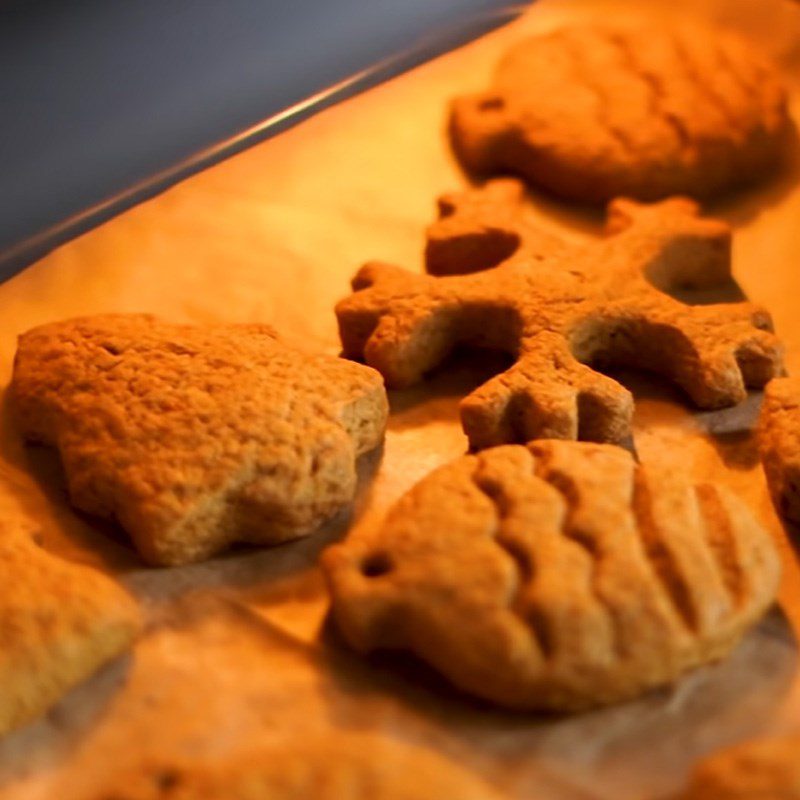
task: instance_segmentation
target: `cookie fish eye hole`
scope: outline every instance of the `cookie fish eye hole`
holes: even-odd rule
[[[390,572],[394,566],[389,554],[383,551],[377,551],[365,557],[361,564],[361,571],[364,576],[370,578],[374,578],[382,576]]]
[[[503,98],[496,96],[484,98],[478,105],[479,110],[484,111],[496,111],[501,110],[504,106]]]
[[[177,787],[181,782],[181,775],[177,770],[171,769],[163,769],[158,772],[155,777],[155,781],[156,785],[159,790],[168,791]]]
[[[452,200],[448,198],[440,198],[438,202],[439,212],[440,218],[444,218],[452,216],[455,213],[456,207]]]

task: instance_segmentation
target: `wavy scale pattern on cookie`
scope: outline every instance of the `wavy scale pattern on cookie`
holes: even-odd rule
[[[676,475],[653,477],[624,450],[608,445],[544,441],[523,446],[504,446],[461,458],[428,476],[397,503],[381,527],[356,530],[346,542],[327,551],[323,561],[333,600],[333,613],[346,639],[361,652],[385,648],[411,650],[465,691],[505,706],[527,709],[577,710],[619,701],[673,681],[685,670],[723,657],[775,598],[780,566],[774,543],[742,504],[724,488],[709,484],[692,486]]]
[[[428,230],[427,276],[378,262],[365,265],[353,278],[354,293],[340,302],[336,309],[344,353],[378,369],[392,389],[413,385],[441,363],[456,345],[496,348],[514,356],[514,366],[474,390],[460,405],[461,419],[473,449],[543,437],[619,442],[629,438],[634,403],[628,390],[599,371],[608,366],[630,366],[656,372],[678,384],[699,408],[720,408],[743,401],[749,387],[760,387],[783,370],[783,350],[766,309],[745,302],[690,306],[663,293],[678,287],[710,288],[730,279],[730,229],[725,223],[700,217],[695,203],[678,197],[650,205],[619,199],[609,205],[606,238],[585,243],[566,242],[544,232],[526,217],[521,183],[513,180],[493,181],[481,189],[445,196],[440,202],[440,219]]]
[[[652,200],[680,193],[704,198],[761,177],[780,160],[790,128],[785,95],[776,71],[743,40],[725,31],[665,23],[622,27],[604,24],[567,27],[520,42],[499,62],[489,91],[456,99],[452,105],[451,130],[455,151],[470,172],[489,174],[512,171],[564,197],[599,203],[620,195]]]
[[[88,513],[118,519],[148,563],[168,566],[204,559],[237,541],[273,544],[308,533],[351,500],[356,486],[356,457],[381,442],[387,414],[387,401],[380,376],[371,369],[330,356],[305,353],[283,344],[269,326],[256,324],[195,326],[171,324],[143,314],[88,317],[40,326],[20,336],[11,388],[23,433],[29,439],[58,447],[73,504]]]

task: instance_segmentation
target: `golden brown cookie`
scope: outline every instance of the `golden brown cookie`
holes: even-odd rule
[[[662,374],[679,384],[699,408],[720,408],[744,400],[747,386],[760,387],[782,371],[782,351],[765,310],[747,303],[688,306],[660,292],[678,286],[709,287],[724,281],[730,274],[730,230],[724,223],[700,218],[693,202],[676,197],[650,206],[620,199],[609,205],[607,238],[586,244],[567,244],[541,234],[522,212],[520,184],[504,180],[483,189],[446,197],[440,207],[444,217],[429,230],[428,268],[438,276],[415,274],[394,266],[374,263],[362,267],[353,280],[354,294],[340,302],[336,308],[344,354],[379,369],[390,387],[404,387],[419,381],[460,343],[501,349],[514,356],[517,363],[470,394],[461,404],[462,422],[473,448],[538,438],[578,438],[619,443],[629,435],[633,404],[629,391],[596,370],[608,365],[634,366]]]
[[[374,371],[337,358],[298,351],[282,343],[267,325],[220,325],[204,327],[170,324],[146,315],[107,315],[65,321],[38,327],[20,337],[11,388],[25,437],[58,447],[73,504],[86,512],[119,520],[144,558],[154,565],[173,565],[205,559],[237,540],[271,545],[308,533],[351,500],[356,486],[355,457],[381,442],[388,405],[380,376]]]
[[[36,545],[27,535],[5,526],[0,534],[0,570],[3,576],[0,597],[0,733],[4,733],[33,719],[48,710],[66,692],[130,646],[138,631],[140,623],[137,606],[131,597],[113,581],[92,569],[57,558]]]
[[[547,231],[530,216],[525,201],[526,191],[523,183],[512,178],[487,181],[482,187],[443,195],[438,200],[438,219],[428,226],[426,233],[425,266],[427,272],[434,275],[452,275],[472,273],[496,266],[512,257],[551,262],[569,258],[575,247],[553,233]],[[709,261],[721,270],[718,283],[730,278],[730,229],[722,223],[709,222],[708,243],[715,251]]]
[[[128,775],[119,775],[113,787],[91,795],[91,800],[433,800],[437,798],[457,800],[497,800],[497,795],[481,780],[442,757],[416,746],[398,744],[372,736],[341,733],[334,738],[291,742],[241,753],[223,760],[194,763],[188,761],[143,764]]]
[[[630,26],[599,24],[568,27],[520,42],[499,62],[489,91],[456,99],[451,110],[451,133],[455,151],[467,170],[481,174],[511,171],[559,195],[580,201],[602,202],[621,195],[649,201],[679,193],[704,198],[761,177],[780,160],[790,129],[785,93],[775,70],[740,38],[720,30],[659,22]]]
[[[788,520],[800,524],[800,381],[796,378],[779,378],[767,384],[761,411],[759,430],[759,447],[763,465],[773,502],[778,512]]]
[[[705,759],[695,768],[684,800],[800,800],[800,735],[747,742],[721,751]]]
[[[362,653],[382,648],[410,650],[467,692],[511,708],[574,711],[624,700],[677,679],[684,671],[725,656],[771,603],[777,591],[780,567],[777,551],[769,535],[736,497],[719,485],[692,485],[680,474],[654,476],[623,449],[612,446],[550,440],[496,448],[460,458],[426,477],[392,508],[382,526],[361,528],[322,556],[332,598],[333,615],[346,640]]]

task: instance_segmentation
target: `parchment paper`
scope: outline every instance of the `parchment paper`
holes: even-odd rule
[[[467,445],[456,416],[457,399],[499,367],[491,358],[463,355],[421,387],[391,394],[392,414],[383,451],[363,459],[361,488],[353,510],[306,540],[270,550],[241,549],[202,565],[170,570],[145,570],[120,531],[70,511],[57,459],[47,449],[23,447],[6,403],[0,418],[0,512],[37,528],[49,549],[116,574],[141,600],[149,626],[133,652],[76,690],[45,718],[0,741],[0,798],[70,798],[147,754],[205,756],[226,753],[244,744],[349,729],[375,730],[390,738],[422,743],[484,776],[510,798],[656,798],[679,791],[691,763],[708,750],[750,736],[800,726],[800,673],[793,629],[800,630],[800,569],[769,503],[751,433],[761,396],[718,413],[692,413],[672,387],[642,375],[619,375],[636,393],[635,445],[640,458],[649,464],[727,483],[752,504],[779,539],[787,565],[781,604],[723,664],[699,671],[668,690],[614,708],[566,719],[500,712],[460,695],[409,657],[358,658],[343,645],[326,619],[327,601],[315,562],[319,552],[357,520],[366,523],[434,467],[461,454]],[[198,176],[70,243],[0,288],[0,383],[8,383],[17,334],[41,322],[100,311],[149,311],[177,321],[266,321],[303,346],[338,352],[333,303],[349,292],[348,279],[360,263],[373,257],[420,269],[424,227],[433,217],[435,196],[465,184],[443,136],[448,97],[485,86],[490,68],[505,47],[525,34],[579,16],[631,11],[633,4],[544,0],[517,22],[319,116]],[[712,211],[736,225],[734,275],[747,297],[770,308],[788,349],[789,370],[800,369],[800,191],[796,156],[777,178],[759,189],[734,196]],[[800,8],[787,0],[706,1],[667,5],[739,28],[774,54],[794,82],[800,62]],[[597,234],[599,217],[536,197],[542,221],[577,237]],[[795,83],[794,118],[800,107]]]

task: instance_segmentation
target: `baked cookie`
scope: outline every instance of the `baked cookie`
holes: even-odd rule
[[[705,759],[695,768],[684,800],[800,800],[800,735],[748,742],[721,751]]]
[[[764,393],[759,426],[759,449],[770,492],[777,511],[788,520],[800,524],[800,381],[796,378],[779,378],[768,383]]]
[[[380,376],[374,371],[334,357],[300,352],[282,343],[267,325],[220,325],[204,327],[170,324],[146,315],[107,315],[64,321],[38,327],[20,337],[11,387],[23,433],[29,439],[58,447],[73,504],[85,512],[119,520],[147,562],[157,565],[175,565],[205,559],[235,541],[274,544],[306,534],[351,500],[356,486],[355,458],[381,442],[387,414],[387,401]]]
[[[425,478],[396,504],[381,527],[363,527],[322,556],[335,619],[346,640],[357,650],[409,649],[463,690],[501,705],[521,709],[575,711],[620,701],[676,680],[684,671],[725,656],[774,600],[779,581],[780,559],[769,535],[736,497],[719,485],[691,485],[680,475],[659,475],[657,480],[625,450],[613,446],[559,441],[540,441],[524,446],[504,446],[460,458]]]
[[[677,26],[660,21],[636,26],[615,26],[609,23],[568,27],[520,42],[499,62],[489,91],[456,99],[451,109],[451,136],[456,154],[468,170],[479,175],[510,171],[565,198],[599,203],[621,195],[649,201],[680,193],[705,198],[761,177],[781,160],[790,127],[785,93],[775,70],[744,41],[727,32],[696,26]]]
[[[481,386],[461,402],[461,419],[473,449],[536,438],[578,438],[619,443],[629,437],[633,403],[629,391],[596,370],[608,365],[627,365],[657,372],[676,382],[701,409],[730,406],[746,398],[746,387],[760,387],[783,370],[782,346],[773,334],[769,313],[748,303],[689,306],[658,291],[680,286],[713,286],[730,276],[730,229],[723,223],[701,218],[691,200],[673,198],[650,206],[619,199],[609,204],[607,238],[585,244],[549,243],[522,214],[519,183],[504,181],[479,190],[446,197],[442,205],[443,218],[429,230],[427,263],[434,275],[418,275],[390,265],[368,263],[353,279],[354,294],[340,302],[336,308],[344,354],[378,368],[391,388],[410,386],[439,364],[457,343],[501,349],[516,357],[514,366]]]
[[[39,547],[24,533],[4,525],[0,534],[0,569],[4,578],[0,600],[0,734],[25,723],[44,713],[64,694],[130,646],[140,627],[138,609],[133,599],[115,582],[92,569],[57,558]]]
[[[431,800],[435,798],[452,798],[456,800],[498,800],[498,796],[484,782],[432,752],[418,747],[393,743],[375,736],[348,734],[338,734],[335,738],[286,743],[247,752],[214,762],[150,763],[141,765],[129,775],[118,776],[114,786],[105,791],[92,794],[84,800]]]

